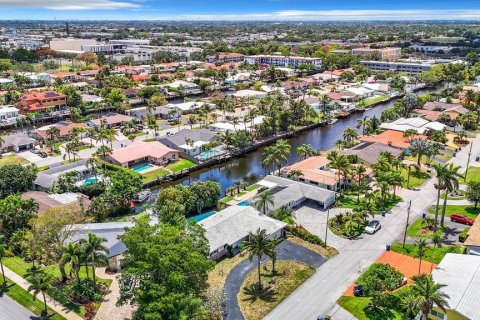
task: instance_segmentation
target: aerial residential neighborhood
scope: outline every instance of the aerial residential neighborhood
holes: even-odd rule
[[[474,1],[384,2],[315,3],[307,0],[227,3],[218,1],[170,3],[153,0],[27,1],[0,1],[0,319],[99,320],[313,320],[480,319],[480,8]]]

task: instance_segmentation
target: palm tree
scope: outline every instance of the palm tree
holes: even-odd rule
[[[259,196],[255,199],[254,203],[257,207],[262,209],[262,213],[265,215],[269,205],[274,205],[274,198],[272,194],[267,190],[259,194]]]
[[[415,242],[417,246],[417,256],[419,259],[419,267],[418,272],[419,276],[421,272],[421,266],[423,257],[427,248],[428,243],[427,243],[426,239],[422,238],[420,238]]]
[[[287,156],[290,154],[291,150],[291,146],[288,142],[288,141],[284,139],[279,139],[281,140],[277,140],[274,146],[277,159],[278,159],[279,166],[278,170],[280,175],[281,164],[288,161]]]
[[[420,165],[419,167],[417,164],[410,164],[408,165],[407,182],[407,189],[409,189],[409,184],[410,180],[411,172],[412,167],[416,169],[417,173],[420,169]]]
[[[447,294],[443,293],[441,289],[445,287],[445,285],[435,283],[431,275],[422,274],[422,275],[413,277],[413,284],[411,287],[411,291],[416,297],[415,301],[415,305],[420,309],[422,316],[422,320],[427,320],[434,304],[445,312],[449,306],[447,300],[449,297]]]
[[[361,188],[360,188],[363,177],[367,170],[367,167],[363,164],[358,164],[360,165],[353,166],[351,171],[352,175],[356,177],[357,179],[357,184],[358,188],[357,193],[357,201],[359,204],[360,200],[360,196]]]
[[[3,278],[3,287],[6,287],[6,283],[7,284],[4,270],[3,263],[3,259],[6,255],[7,246],[5,242],[4,241],[4,236],[2,235],[0,235],[0,266]]]
[[[265,229],[258,228],[255,233],[250,232],[248,236],[248,240],[242,245],[243,249],[248,253],[248,257],[251,262],[256,255],[257,258],[258,283],[258,289],[262,289],[261,276],[261,260],[263,256],[271,254],[271,247],[272,249],[271,241],[268,237]]]
[[[272,275],[276,275],[275,266],[277,258],[277,252],[276,248],[280,241],[279,239],[271,239],[270,242],[271,247],[267,254],[271,260],[272,262]]]
[[[366,116],[362,119],[357,120],[356,124],[356,128],[358,129],[362,128],[362,135],[365,135],[365,129],[368,121],[368,117]]]
[[[380,194],[381,199],[382,203],[382,209],[384,209],[385,208],[386,200],[388,192],[389,191],[391,186],[390,185],[388,182],[389,181],[377,181],[376,185],[377,189],[377,190]]]
[[[78,283],[80,283],[80,277],[79,272],[82,258],[84,254],[84,249],[79,243],[69,242],[60,260],[60,268],[62,276],[62,282],[66,281],[66,276],[64,267],[68,262],[71,267],[70,272],[70,276],[72,276],[72,273],[75,274]]]
[[[433,234],[431,240],[433,244],[433,252],[435,252],[436,248],[441,246],[442,236],[440,233],[436,232],[434,233]],[[431,264],[431,272],[433,268],[433,261]]]
[[[459,179],[461,176],[459,172],[460,166],[456,166],[452,163],[450,163],[447,168],[443,177],[443,181],[445,189],[445,195],[443,203],[441,219],[440,224],[443,228],[444,224],[445,216],[448,197],[448,194],[453,191],[458,189],[459,185]]]
[[[60,134],[60,130],[59,128],[55,126],[51,126],[46,132],[47,136],[47,141],[50,145],[51,151],[52,154],[54,151],[54,143],[57,138],[59,138]]]
[[[343,135],[343,137],[345,141],[352,141],[357,139],[358,138],[358,134],[356,130],[352,128],[348,127],[344,130]]]
[[[298,181],[299,177],[304,175],[302,171],[297,169],[293,169],[288,172],[289,177],[296,181]]]
[[[52,289],[53,276],[41,270],[37,272],[34,276],[29,279],[30,283],[28,288],[28,292],[33,291],[33,298],[35,301],[35,296],[42,292],[42,294],[44,305],[44,309],[42,312],[43,316],[46,316],[48,313],[48,309],[46,300],[46,296],[45,292],[46,292]]]
[[[316,152],[311,145],[307,144],[303,144],[298,147],[297,146],[296,152],[301,156],[301,160],[303,160],[311,156],[313,156],[317,153]]]
[[[90,262],[92,266],[93,282],[95,286],[96,284],[95,266],[97,262],[104,263],[107,259],[106,255],[110,250],[101,243],[108,241],[105,238],[99,237],[92,233],[88,233],[88,238],[80,242],[83,244],[86,257],[87,266],[85,266],[88,271],[88,263]]]
[[[338,183],[340,188],[340,194],[342,191],[342,183],[341,176],[343,172],[344,174],[348,172],[350,168],[350,163],[348,159],[345,155],[340,155],[336,152],[332,152],[329,154],[330,158],[330,166],[335,169],[337,170],[338,179]]]

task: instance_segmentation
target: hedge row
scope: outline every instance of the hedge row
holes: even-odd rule
[[[318,245],[324,245],[324,242],[317,236],[312,234],[308,231],[302,227],[298,226],[286,226],[285,229],[288,232],[310,243]]]

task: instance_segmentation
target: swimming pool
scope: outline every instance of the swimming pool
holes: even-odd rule
[[[250,201],[249,200],[245,200],[245,201],[240,202],[236,205],[239,206],[250,206],[252,205]]]
[[[207,160],[216,156],[217,156],[221,155],[225,153],[225,149],[224,151],[223,147],[218,147],[210,150],[205,151],[199,154],[197,157],[200,160]]]
[[[83,181],[83,185],[90,185],[98,182],[97,179],[98,178],[92,177],[90,178],[88,178]]]
[[[146,163],[145,164],[141,164],[133,167],[131,169],[136,172],[140,173],[153,167],[153,165]]]
[[[211,216],[217,212],[215,211],[210,211],[203,213],[192,217],[188,219],[194,220],[195,222],[199,222]]]

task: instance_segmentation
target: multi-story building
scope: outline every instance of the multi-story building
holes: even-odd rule
[[[321,69],[322,63],[322,58],[300,57],[296,56],[264,55],[256,55],[254,56],[247,56],[245,59],[246,62],[250,64],[271,65],[275,66],[288,67],[296,68],[303,64],[311,65],[313,68],[318,70]]]
[[[356,48],[352,49],[352,55],[359,55],[365,58],[368,58],[377,53],[380,55],[381,60],[392,60],[399,59],[401,56],[401,48],[390,47],[388,48],[381,48],[377,49],[371,48]]]
[[[220,52],[213,55],[207,56],[207,61],[210,63],[216,63],[214,62],[223,63],[240,62],[244,61],[245,57],[243,54],[237,53],[224,52]]]
[[[68,38],[64,38],[62,39],[52,39],[49,44],[51,49],[55,51],[82,51],[82,46],[91,45],[96,45],[97,41],[94,39],[80,39]]]
[[[87,52],[99,53],[112,54],[121,53],[125,53],[127,46],[123,44],[114,44],[108,43],[110,44],[93,44],[83,45],[81,46],[81,50]]]
[[[377,71],[383,71],[404,72],[410,75],[416,75],[422,72],[430,70],[433,64],[429,62],[423,62],[419,63],[411,62],[400,62],[378,61],[360,61],[361,64],[367,67],[372,70]]]
[[[0,126],[6,126],[15,125],[19,116],[19,110],[12,105],[1,105],[0,108]]]
[[[45,91],[41,92],[35,91],[30,91],[21,96],[16,106],[20,111],[22,113],[34,112],[46,110],[59,110],[65,108],[67,104],[67,96],[61,93],[58,93],[54,91]]]

